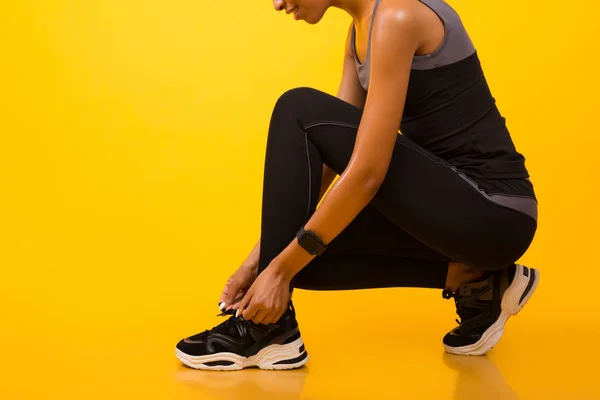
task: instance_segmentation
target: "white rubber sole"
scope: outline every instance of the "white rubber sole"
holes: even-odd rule
[[[306,351],[301,337],[296,340],[288,344],[281,345],[277,344],[268,346],[264,348],[254,355],[249,357],[244,357],[234,353],[220,353],[204,356],[194,356],[188,355],[176,348],[175,355],[181,362],[187,366],[195,369],[219,371],[231,371],[240,370],[250,367],[258,367],[265,370],[286,370],[298,368],[304,365],[310,359]],[[228,363],[228,365],[205,365],[208,363]]]
[[[507,321],[511,316],[519,313],[532,296],[538,286],[539,280],[539,271],[517,264],[515,274],[513,281],[502,297],[501,304],[501,314],[497,321],[486,330],[479,341],[471,345],[458,347],[453,347],[444,345],[445,351],[451,354],[476,356],[485,354],[491,350],[498,342],[504,333],[504,328]],[[531,285],[527,293],[523,298],[523,296],[531,281]]]

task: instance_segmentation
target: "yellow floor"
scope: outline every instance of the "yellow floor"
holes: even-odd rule
[[[311,358],[304,369],[290,371],[202,372],[183,367],[173,356],[173,346],[180,336],[197,331],[218,320],[208,307],[199,309],[188,303],[177,304],[177,298],[166,300],[174,310],[159,310],[152,317],[151,309],[158,301],[141,299],[137,307],[145,318],[135,314],[131,302],[122,309],[105,310],[114,313],[118,324],[105,326],[107,319],[73,300],[69,308],[40,320],[34,315],[8,315],[8,321],[3,321],[0,345],[2,360],[0,387],[0,399],[339,399],[354,398],[367,399],[396,398],[421,399],[600,399],[597,369],[600,353],[597,343],[600,333],[597,316],[586,324],[581,321],[569,322],[568,314],[554,317],[540,313],[545,292],[542,288],[520,315],[510,320],[507,332],[498,346],[487,357],[458,357],[443,354],[440,338],[452,324],[452,304],[442,301],[431,301],[440,294],[436,291],[396,290],[344,293],[320,293],[298,292],[296,301],[303,335]],[[321,307],[302,308],[303,303],[323,303]],[[420,302],[428,304],[428,310],[418,310],[413,307]],[[395,303],[375,307],[384,298]],[[93,324],[93,318],[103,318],[105,322]]]

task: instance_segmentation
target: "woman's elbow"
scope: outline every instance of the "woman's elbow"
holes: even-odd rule
[[[370,195],[374,195],[378,191],[382,184],[385,178],[385,174],[372,170],[365,170],[357,173],[355,182],[361,189],[361,190]]]
[[[373,196],[379,190],[385,178],[376,176],[371,176],[373,177],[370,177],[364,181],[364,186]]]

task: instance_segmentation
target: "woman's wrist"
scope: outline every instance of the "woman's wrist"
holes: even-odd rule
[[[289,283],[293,278],[295,274],[292,270],[283,265],[276,257],[271,264],[266,268],[283,283]]]
[[[258,261],[246,261],[240,266],[250,271],[255,274],[257,273],[258,267]]]
[[[298,244],[296,238],[271,262],[270,267],[272,266],[276,273],[288,280],[290,280],[312,260],[315,256],[309,254]]]
[[[260,242],[260,238],[257,244],[256,244],[245,261],[242,264],[242,268],[246,268],[256,273],[258,269],[259,260]]]

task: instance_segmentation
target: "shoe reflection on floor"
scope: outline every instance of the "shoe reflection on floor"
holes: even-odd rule
[[[443,358],[444,364],[450,368],[458,372],[454,396],[454,399],[467,400],[475,399],[498,400],[516,400],[520,398],[507,383],[501,371],[488,356],[461,356],[444,353]]]
[[[176,372],[176,379],[181,383],[220,400],[258,399],[265,400],[271,399],[284,400],[298,399],[303,390],[306,378],[309,372],[307,367],[294,370],[282,371],[269,371],[251,368],[243,371],[233,371],[225,372],[195,370],[181,365]]]

